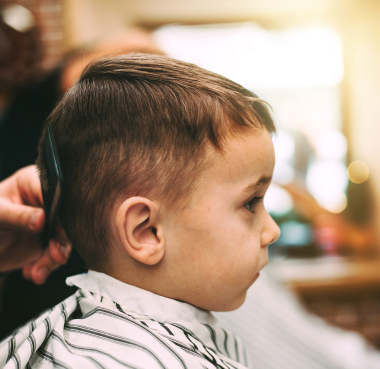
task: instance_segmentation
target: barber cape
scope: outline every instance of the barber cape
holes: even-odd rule
[[[33,368],[51,368],[55,367],[89,369],[93,368],[180,369],[214,368],[223,369],[238,369],[250,367],[248,356],[241,342],[234,334],[215,325],[216,320],[211,313],[186,303],[166,298],[124,283],[107,275],[90,270],[88,273],[67,278],[67,284],[79,287],[76,293],[17,331],[0,344],[0,368],[8,369]]]

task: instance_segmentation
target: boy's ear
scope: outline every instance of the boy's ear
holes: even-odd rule
[[[120,243],[130,256],[142,263],[149,265],[155,265],[162,259],[165,253],[165,244],[163,235],[158,223],[158,207],[150,200],[143,197],[132,197],[124,201],[118,208],[116,216],[116,228]]]

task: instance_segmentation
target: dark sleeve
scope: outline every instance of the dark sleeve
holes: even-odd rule
[[[59,85],[61,70],[57,69],[38,82],[26,89],[15,98],[4,114],[0,122],[0,179],[6,178],[19,169],[27,165],[34,164],[37,156],[37,146],[44,122],[60,98]],[[12,330],[23,324],[44,310],[57,304],[74,292],[75,287],[70,287],[65,284],[66,277],[86,271],[84,263],[74,249],[67,264],[63,266],[53,273],[44,285],[37,285],[23,278],[19,270],[9,273],[3,282],[0,299],[1,303],[0,316],[0,340],[10,334]]]
[[[22,167],[35,163],[37,155],[37,147],[44,121],[50,113],[61,96],[59,86],[61,72],[61,68],[58,68],[39,81],[34,83],[15,97],[10,106],[6,109],[0,122],[0,179],[6,178]]]

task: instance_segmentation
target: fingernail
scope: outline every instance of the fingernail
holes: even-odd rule
[[[42,267],[38,269],[37,272],[38,277],[44,280],[47,278],[48,274],[48,268],[44,267]]]

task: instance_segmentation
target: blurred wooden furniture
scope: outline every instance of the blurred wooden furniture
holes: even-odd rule
[[[380,349],[380,259],[362,260],[328,257],[329,258],[274,261],[269,263],[268,268],[272,276],[289,286],[298,296],[308,310],[316,314],[332,324],[358,332],[374,345]]]

